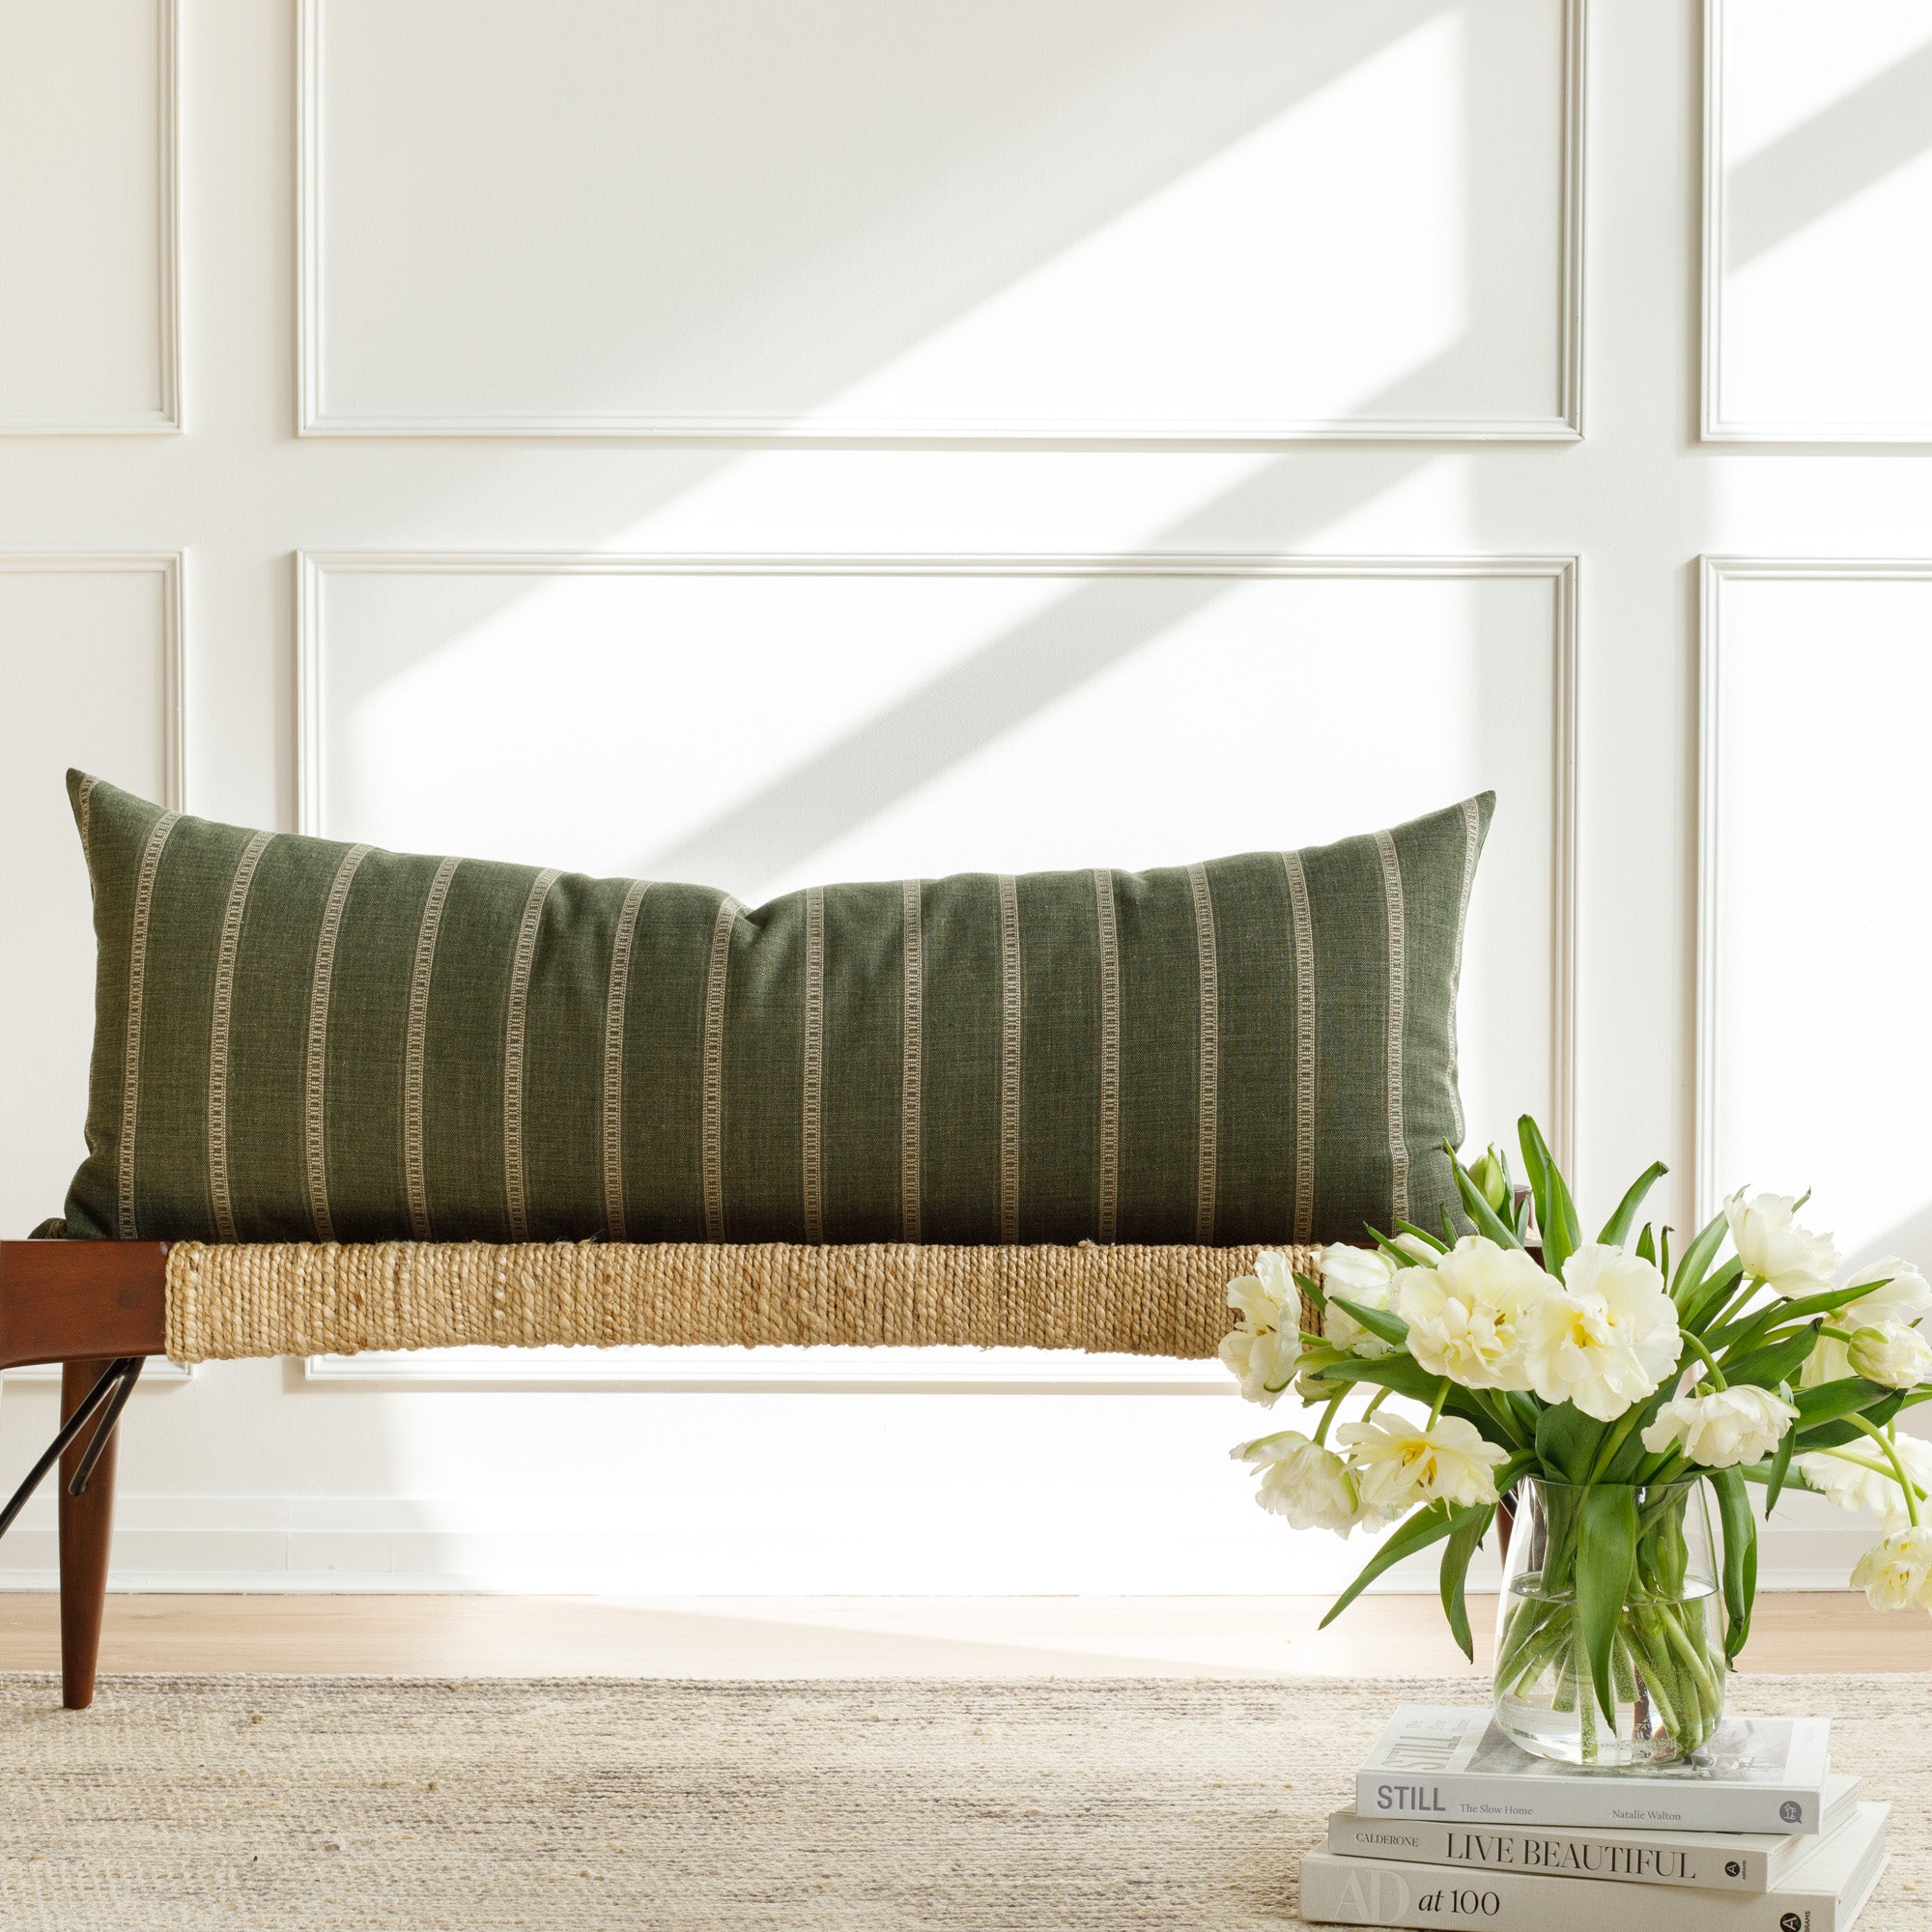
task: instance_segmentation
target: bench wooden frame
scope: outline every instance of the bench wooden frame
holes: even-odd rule
[[[166,1242],[0,1240],[0,1369],[46,1363],[62,1364],[61,1418],[70,1417],[114,1360],[164,1354]],[[63,1703],[70,1710],[85,1709],[93,1699],[106,1590],[116,1478],[115,1420],[110,1408],[85,1426],[60,1458],[58,1521]],[[109,1430],[83,1494],[71,1495],[68,1487],[102,1429]]]

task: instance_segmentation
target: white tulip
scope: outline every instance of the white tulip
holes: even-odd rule
[[[1320,1252],[1323,1293],[1344,1297],[1367,1308],[1381,1310],[1388,1308],[1396,1273],[1393,1263],[1379,1251],[1333,1243]],[[1331,1299],[1323,1314],[1322,1334],[1332,1347],[1369,1359],[1389,1354],[1392,1345],[1374,1335]]]
[[[1641,1433],[1642,1447],[1655,1454],[1680,1442],[1690,1463],[1719,1469],[1757,1462],[1770,1454],[1798,1416],[1796,1407],[1762,1388],[1746,1385],[1698,1396],[1681,1396],[1662,1406],[1654,1423]]]
[[[1886,1453],[1867,1438],[1846,1447],[1862,1461],[1857,1463],[1827,1450],[1795,1456],[1793,1464],[1809,1486],[1823,1493],[1833,1504],[1849,1512],[1875,1514],[1889,1533],[1910,1525],[1903,1492],[1893,1473],[1861,1464],[1887,1464]],[[1892,1444],[1916,1491],[1932,1496],[1932,1442],[1901,1434]]]
[[[1914,1326],[1932,1314],[1932,1285],[1916,1265],[1896,1256],[1888,1256],[1854,1272],[1843,1285],[1848,1288],[1874,1283],[1872,1293],[1842,1307],[1830,1318],[1833,1325],[1852,1330],[1863,1325],[1892,1321]],[[1843,1378],[1852,1373],[1844,1343],[1831,1337],[1821,1337],[1804,1366],[1801,1379],[1805,1387]]]
[[[1577,1249],[1565,1264],[1563,1285],[1545,1295],[1528,1315],[1525,1357],[1531,1387],[1546,1404],[1568,1401],[1598,1421],[1611,1421],[1655,1391],[1677,1365],[1681,1343],[1676,1312],[1657,1266],[1619,1247],[1593,1243]]]
[[[1527,1320],[1534,1309],[1556,1286],[1522,1250],[1503,1247],[1482,1236],[1465,1236],[1432,1268],[1404,1269],[1397,1277],[1396,1307],[1408,1325],[1407,1349],[1425,1370],[1469,1388],[1529,1389],[1530,1381],[1523,1356]]]
[[[1864,1589],[1872,1605],[1882,1611],[1918,1606],[1932,1609],[1932,1527],[1906,1527],[1865,1551],[1852,1571],[1851,1585]]]
[[[1917,1266],[1902,1258],[1889,1255],[1853,1272],[1843,1285],[1847,1288],[1872,1284],[1872,1293],[1838,1311],[1837,1320],[1854,1315],[1868,1321],[1894,1321],[1912,1325],[1932,1312],[1932,1284]]]
[[[1257,1255],[1255,1274],[1238,1277],[1228,1283],[1227,1304],[1237,1312],[1250,1330],[1259,1333],[1284,1326],[1299,1331],[1300,1292],[1286,1257],[1276,1251],[1263,1250]]]
[[[1472,1424],[1460,1417],[1442,1416],[1432,1427],[1399,1418],[1346,1424],[1336,1435],[1350,1451],[1350,1461],[1364,1506],[1393,1519],[1417,1502],[1446,1498],[1459,1506],[1495,1501],[1493,1468],[1509,1459],[1507,1451],[1486,1441]]]
[[[1345,1537],[1364,1519],[1357,1483],[1341,1457],[1292,1430],[1240,1445],[1230,1453],[1236,1458],[1260,1466],[1264,1472],[1255,1497],[1260,1507],[1287,1518],[1294,1529],[1326,1529]]]
[[[1761,1193],[1747,1199],[1742,1188],[1722,1203],[1732,1240],[1747,1275],[1762,1278],[1780,1293],[1791,1297],[1825,1291],[1839,1259],[1831,1235],[1816,1235],[1795,1223],[1796,1198]]]
[[[1243,1398],[1270,1407],[1294,1378],[1300,1351],[1300,1291],[1286,1258],[1277,1251],[1264,1250],[1257,1255],[1256,1273],[1236,1278],[1227,1287],[1227,1304],[1237,1312],[1240,1325],[1222,1340],[1217,1352],[1238,1380]]]
[[[1846,1349],[1851,1371],[1867,1380],[1894,1388],[1908,1388],[1921,1381],[1932,1368],[1932,1347],[1916,1327],[1889,1321],[1857,1327]]]
[[[1295,1377],[1301,1347],[1298,1333],[1272,1330],[1260,1334],[1238,1329],[1224,1337],[1217,1350],[1221,1360],[1237,1378],[1241,1396],[1265,1407],[1272,1406]]]

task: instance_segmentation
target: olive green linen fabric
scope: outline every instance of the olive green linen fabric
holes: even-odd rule
[[[94,888],[99,964],[88,1150],[66,1203],[71,1236],[219,1241],[547,1240],[1231,1244],[1353,1237],[1401,1216],[1435,1226],[1456,1200],[1442,1139],[1461,1142],[1454,1004],[1470,886],[1494,802],[1488,793],[1403,826],[1321,848],[1257,853],[1141,873],[1104,870],[814,887],[751,911],[714,888],[579,875],[251,831],[176,814],[76,772],[68,780]]]

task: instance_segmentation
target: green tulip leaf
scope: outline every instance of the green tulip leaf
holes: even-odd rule
[[[1446,1542],[1439,1572],[1439,1587],[1444,1611],[1452,1633],[1463,1654],[1473,1662],[1473,1642],[1465,1601],[1466,1577],[1473,1555],[1486,1535],[1495,1514],[1493,1506],[1483,1510],[1474,1521],[1467,1521],[1452,1531]]]
[[[1612,1671],[1613,1647],[1634,1569],[1637,1523],[1635,1490],[1629,1485],[1602,1484],[1590,1488],[1584,1495],[1575,1566],[1578,1620],[1600,1708],[1606,1715],[1614,1713],[1616,1703]]]
[[[1669,1171],[1662,1161],[1657,1161],[1644,1171],[1631,1186],[1598,1236],[1599,1241],[1605,1244],[1623,1245],[1634,1221],[1637,1210],[1655,1183]],[[1645,1259],[1655,1259],[1653,1254]]]
[[[1705,1286],[1705,1273],[1728,1232],[1728,1221],[1720,1212],[1707,1224],[1681,1255],[1670,1288],[1671,1294],[1682,1315],[1688,1315],[1690,1296]]]
[[[1796,1375],[1812,1352],[1817,1337],[1808,1326],[1779,1340],[1739,1355],[1726,1355],[1719,1357],[1726,1381],[1733,1385],[1745,1384],[1774,1389]]]
[[[1915,1398],[1902,1391],[1883,1390],[1872,1384],[1864,1384],[1875,1392],[1875,1399],[1854,1410],[1844,1410],[1828,1420],[1814,1422],[1806,1415],[1794,1430],[1800,1436],[1799,1453],[1836,1447],[1867,1439],[1856,1423],[1846,1418],[1855,1412],[1872,1426],[1883,1427],[1904,1407],[1912,1406]],[[1802,1406],[1804,1397],[1840,1386],[1833,1382],[1800,1392],[1798,1399]]]
[[[1328,1306],[1340,1308],[1375,1336],[1397,1347],[1406,1346],[1408,1330],[1406,1321],[1389,1311],[1371,1308],[1337,1294],[1330,1294]]]
[[[1520,1119],[1519,1131],[1543,1245],[1544,1266],[1548,1273],[1561,1280],[1565,1262],[1582,1244],[1579,1221],[1568,1187],[1555,1164],[1538,1124],[1526,1114]]]
[[[1733,1663],[1747,1639],[1755,1593],[1757,1561],[1757,1531],[1743,1474],[1736,1467],[1707,1472],[1718,1501],[1723,1540],[1721,1581],[1727,1619],[1725,1657],[1727,1664]]]
[[[1602,1442],[1605,1427],[1567,1402],[1545,1408],[1538,1422],[1536,1432],[1536,1449],[1543,1465],[1553,1479],[1577,1485],[1585,1481]]]
[[[1403,1559],[1454,1533],[1463,1523],[1482,1520],[1491,1513],[1492,1505],[1474,1505],[1457,1509],[1443,1499],[1421,1506],[1397,1527],[1321,1619],[1320,1628],[1325,1628],[1378,1576]]]
[[[1407,1354],[1393,1354],[1376,1358],[1349,1356],[1319,1371],[1311,1379],[1324,1383],[1347,1385],[1361,1382],[1372,1382],[1431,1406],[1440,1380],[1427,1372]]]
[[[1799,1425],[1795,1421],[1780,1437],[1770,1462],[1764,1514],[1768,1521],[1788,1478],[1790,1465],[1799,1432]],[[1780,1400],[1796,1406],[1789,1384],[1781,1381],[1776,1392]]]

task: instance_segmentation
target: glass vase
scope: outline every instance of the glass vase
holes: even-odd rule
[[[1597,1695],[1578,1617],[1575,1572],[1586,1488],[1524,1477],[1513,1490],[1514,1515],[1498,1605],[1493,1710],[1500,1728],[1528,1752],[1566,1763],[1609,1767],[1665,1764],[1693,1757],[1717,1730],[1724,1693],[1723,1615],[1705,1487],[1700,1481],[1634,1487],[1637,1533],[1634,1572],[1614,1631],[1612,1649],[1613,1708],[1604,1709]]]

